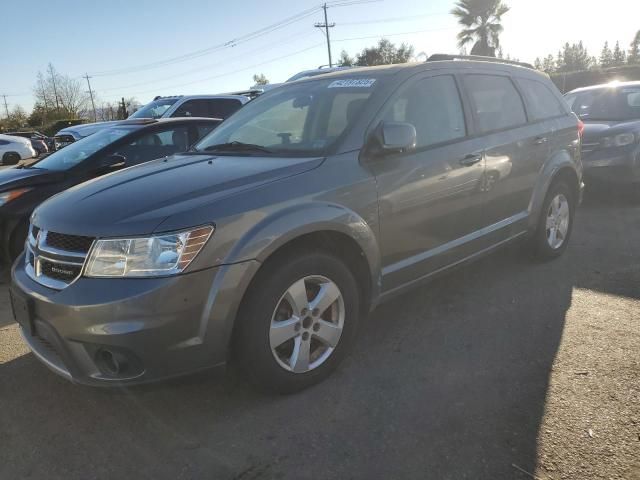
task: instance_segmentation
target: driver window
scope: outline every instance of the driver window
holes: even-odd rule
[[[122,148],[117,152],[125,157],[127,166],[135,165],[188,150],[190,144],[189,140],[188,127],[184,126],[180,126],[165,130],[156,131],[144,135],[128,145]]]
[[[416,128],[417,138],[417,148],[424,147],[464,137],[466,133],[464,115],[461,102],[454,78],[450,74],[419,80],[404,90],[387,109],[382,121],[393,122],[404,122],[412,124]]]

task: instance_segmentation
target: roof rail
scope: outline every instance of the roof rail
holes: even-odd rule
[[[254,98],[264,93],[264,90],[259,88],[253,88],[247,90],[237,91],[226,93],[226,95],[239,95],[246,96],[253,99]]]
[[[534,69],[534,66],[528,63],[504,59],[493,57],[473,55],[466,55],[444,54],[432,54],[427,60],[427,62],[434,61],[460,60],[481,61],[495,63],[501,63],[506,64],[515,65],[527,68]]]

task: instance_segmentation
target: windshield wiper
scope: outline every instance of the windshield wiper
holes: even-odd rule
[[[248,151],[256,151],[270,154],[275,152],[265,147],[260,145],[240,142],[236,141],[231,142],[212,145],[205,147],[203,151],[235,151],[239,152]]]

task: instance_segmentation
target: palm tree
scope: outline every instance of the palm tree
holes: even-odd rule
[[[502,16],[509,11],[509,7],[500,0],[460,0],[456,2],[455,7],[451,12],[458,19],[458,23],[464,27],[462,31],[458,34],[458,45],[461,49],[471,42],[475,42],[471,52],[472,55],[496,56],[496,49],[500,46],[499,37],[503,30],[503,26],[501,24]]]

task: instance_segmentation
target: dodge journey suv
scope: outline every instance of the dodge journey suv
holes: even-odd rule
[[[13,265],[11,294],[14,313],[26,341],[36,357],[55,372],[78,383],[124,385],[158,380],[232,362],[259,386],[282,392],[296,391],[320,381],[339,365],[352,346],[359,323],[377,304],[449,268],[475,258],[513,240],[526,237],[533,251],[544,260],[560,256],[567,248],[582,182],[578,121],[547,77],[521,65],[438,56],[439,61],[347,70],[280,86],[247,104],[187,152],[135,166],[67,190],[39,206],[33,214],[25,253]]]

